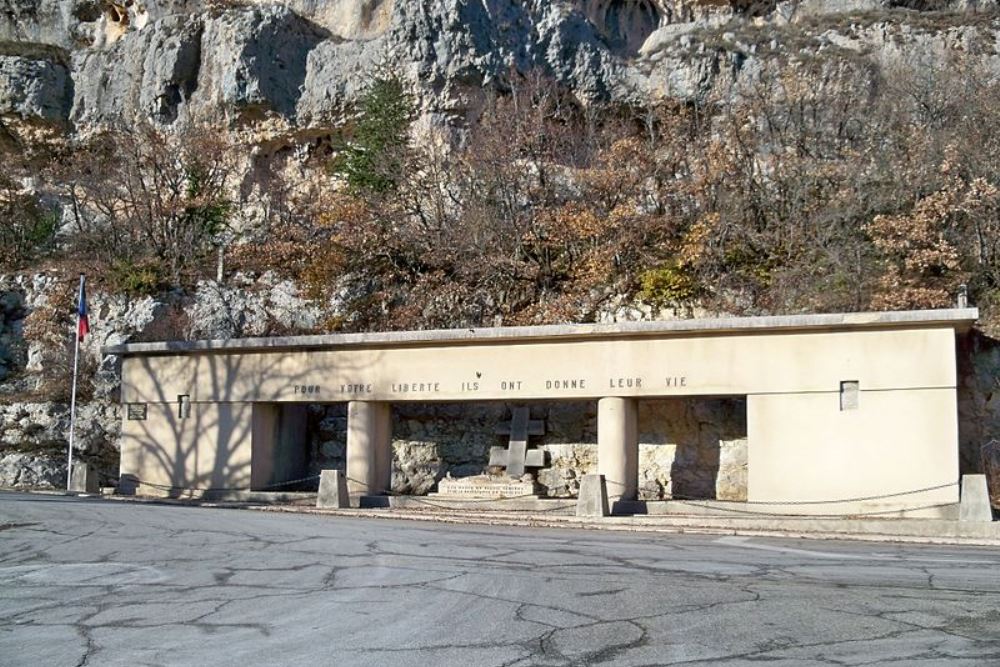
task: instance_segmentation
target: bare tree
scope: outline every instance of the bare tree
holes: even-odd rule
[[[234,207],[232,196],[236,183],[235,147],[226,134],[206,127],[190,127],[170,134],[149,124],[127,128],[118,126],[92,138],[75,152],[64,167],[63,178],[78,230],[77,249],[93,253],[110,264],[129,265],[149,261],[173,287],[182,285],[190,272],[211,253],[214,243],[228,228]]]

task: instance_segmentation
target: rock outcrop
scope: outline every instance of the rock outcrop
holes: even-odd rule
[[[67,67],[63,64],[40,56],[32,57],[9,56],[0,54],[0,116],[8,116],[48,123],[61,124],[65,122],[69,114],[72,91],[72,81]]]
[[[1000,69],[992,48],[999,26],[991,17],[994,3],[936,3],[934,8],[955,10],[927,14],[899,9],[904,3],[882,0],[718,3],[657,0],[436,0],[421,3],[390,0],[293,0],[289,2],[220,3],[190,0],[113,3],[90,0],[19,0],[0,15],[0,118],[16,116],[47,122],[72,122],[78,132],[112,121],[147,118],[166,125],[189,118],[210,117],[248,124],[266,120],[286,129],[328,129],[343,120],[374,71],[391,69],[410,82],[423,111],[459,123],[479,109],[485,91],[508,87],[511,73],[542,72],[584,102],[600,100],[638,105],[661,98],[692,100],[738,85],[770,67],[782,67],[799,60],[862,58],[877,63],[919,67],[961,53],[977,56],[994,69]]]

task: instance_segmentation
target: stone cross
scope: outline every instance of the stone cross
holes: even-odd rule
[[[505,466],[507,475],[512,478],[519,479],[524,475],[527,467],[542,467],[544,463],[544,452],[538,449],[528,450],[527,447],[529,435],[543,435],[545,431],[543,421],[529,419],[529,407],[514,407],[510,424],[498,427],[497,434],[504,435],[509,435],[509,443],[506,449],[498,446],[491,448],[489,466]]]

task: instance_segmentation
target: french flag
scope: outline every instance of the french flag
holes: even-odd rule
[[[77,326],[78,341],[82,342],[89,331],[89,321],[86,301],[85,284],[85,278],[81,274],[78,302],[78,328]]]

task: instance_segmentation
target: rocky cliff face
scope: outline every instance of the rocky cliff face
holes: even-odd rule
[[[485,89],[505,86],[511,72],[542,71],[582,99],[638,104],[657,98],[694,99],[798,60],[857,57],[915,67],[959,52],[977,53],[994,65],[997,25],[992,17],[993,2],[907,3],[894,0],[806,0],[799,2],[732,2],[645,0],[436,0],[416,3],[391,0],[293,0],[285,3],[188,0],[114,3],[107,0],[6,0],[0,11],[0,116],[8,124],[54,124],[81,132],[111,120],[147,117],[167,125],[191,117],[216,115],[282,132],[330,129],[343,119],[357,93],[378,67],[393,69],[414,86],[423,112],[438,121],[457,122],[478,110]],[[951,13],[907,11],[906,6],[955,10]]]

